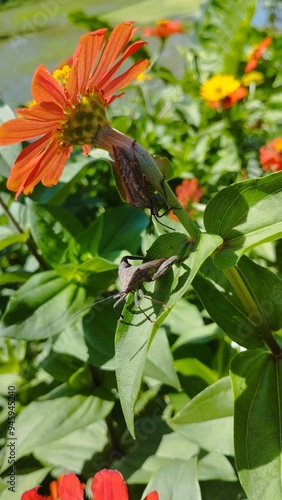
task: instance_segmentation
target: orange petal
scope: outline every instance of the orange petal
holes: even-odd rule
[[[37,492],[40,487],[39,485],[31,490],[29,490],[23,493],[21,497],[21,500],[52,500],[50,496],[42,496],[37,493]]]
[[[15,167],[13,166],[16,165],[18,169],[22,172],[26,167],[27,163],[36,158],[52,141],[53,133],[49,133],[38,139],[24,148],[21,152],[17,158],[15,163],[12,167],[12,171]]]
[[[90,154],[91,150],[91,146],[87,144],[86,144],[82,146],[83,153],[86,157],[87,156]]]
[[[247,62],[247,63],[244,69],[244,73],[248,73],[254,70],[258,65],[258,60],[255,58],[254,58]]]
[[[47,147],[50,143],[51,134],[49,134],[36,141],[25,148],[21,152],[11,169],[10,175],[7,181],[7,188],[13,191],[18,191],[19,188],[25,180],[30,174],[36,164],[40,162],[42,156]]]
[[[45,123],[40,121],[31,120],[27,120],[23,118],[16,118],[3,123],[0,127],[0,145],[7,145],[31,139],[52,131],[57,128],[58,124],[58,120],[50,120]]]
[[[136,63],[125,72],[121,75],[110,82],[102,89],[105,95],[106,96],[111,94],[117,90],[122,88],[130,83],[141,73],[146,70],[149,64],[149,60],[143,60]]]
[[[151,492],[146,496],[144,500],[159,500],[159,496],[157,492],[158,491],[153,491]]]
[[[104,42],[107,29],[102,29],[91,33],[83,35],[81,38],[75,53],[73,64],[71,71],[70,76],[66,85],[66,88],[69,93],[72,102],[77,99],[77,94],[79,93],[83,95],[86,89],[92,69]]]
[[[97,88],[99,90],[103,88],[103,87],[111,78],[118,70],[124,61],[134,53],[140,49],[146,42],[141,41],[137,41],[137,42],[132,44],[125,52],[124,54],[119,60],[102,78],[98,83],[96,79],[93,82],[93,86]],[[91,88],[91,84],[92,78],[89,83],[89,87]],[[95,82],[96,80],[96,84],[95,86]],[[149,65],[149,60],[148,63]]]
[[[67,161],[71,154],[72,146],[68,147],[65,147],[58,151],[56,156],[52,164],[50,163],[47,173],[43,176],[41,181],[44,186],[52,186],[57,184],[62,174]]]
[[[36,102],[53,102],[63,108],[68,104],[66,96],[63,89],[57,81],[52,76],[48,71],[44,65],[40,65],[35,71],[33,79],[31,88],[33,97]]]
[[[19,115],[35,120],[47,121],[50,120],[61,120],[66,117],[61,107],[56,104],[52,102],[43,102],[38,104],[37,104],[30,108],[19,108],[16,110]]]
[[[82,485],[77,477],[74,473],[70,473],[63,476],[59,482],[58,492],[60,500],[83,500],[84,496],[84,489]]]
[[[16,163],[7,182],[7,188],[15,191],[17,188],[16,199],[23,191],[25,195],[32,192],[36,184],[47,174],[49,169],[52,169],[55,161],[57,167],[60,172],[62,171],[62,162],[64,167],[70,153],[70,148],[63,148],[57,140],[53,140],[51,144],[37,156],[30,158],[29,163],[25,165],[25,172],[21,171]],[[57,182],[57,178],[54,174],[54,181],[52,184]],[[51,183],[51,179],[47,180]]]
[[[116,470],[111,470],[103,469],[97,473],[94,477],[91,485],[91,489],[95,500],[128,500],[128,492],[126,484],[123,479],[122,475]]]
[[[93,74],[93,80],[98,81],[101,79],[111,66],[116,59],[121,53],[131,38],[132,37],[133,27],[132,29],[133,22],[128,22],[124,23],[121,23],[114,28],[104,48],[99,62],[96,69]]]

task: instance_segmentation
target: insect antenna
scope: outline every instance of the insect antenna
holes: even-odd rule
[[[84,307],[72,315],[72,317],[74,317],[78,315],[84,311],[93,307],[96,305],[106,301],[110,299],[114,299],[120,297],[120,293],[117,293],[104,298],[97,301]]]

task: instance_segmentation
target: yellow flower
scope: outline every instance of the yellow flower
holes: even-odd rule
[[[207,80],[201,87],[200,92],[200,96],[207,101],[220,101],[229,95],[237,90],[241,86],[241,82],[233,77],[232,75],[222,74],[217,74]]]
[[[260,72],[256,71],[252,71],[242,76],[241,80],[243,85],[248,86],[252,83],[250,82],[254,82],[258,85],[264,82],[264,75]]]
[[[144,72],[140,73],[136,78],[136,80],[140,82],[147,81],[151,80],[153,78],[150,75]]]

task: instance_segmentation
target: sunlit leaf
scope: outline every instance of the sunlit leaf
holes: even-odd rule
[[[234,435],[236,464],[240,479],[248,498],[278,498],[282,496],[281,465],[282,459],[281,438],[281,429],[282,369],[281,358],[273,356],[269,353],[258,350],[242,352],[234,358],[231,365],[231,376],[235,400],[234,421]]]
[[[205,389],[185,405],[169,422],[171,427],[179,434],[196,443],[204,449],[230,455],[233,455],[233,400],[231,386],[229,376],[221,379]]]
[[[57,394],[51,395],[40,401],[34,401],[21,411],[16,421],[17,435],[17,457],[19,458],[29,454],[42,446],[53,443],[62,438],[99,420],[107,415],[110,411],[113,405],[113,401],[107,401],[95,396],[74,395],[65,393],[61,395]],[[4,471],[8,464],[7,460],[9,456],[8,449],[2,464],[1,470]]]
[[[218,192],[207,205],[204,218],[205,226],[208,232],[218,234],[223,238],[224,242],[215,257],[214,262],[220,268],[227,268],[235,265],[239,257],[252,248],[262,243],[280,238],[282,235],[282,223],[280,213],[282,201],[282,172],[278,172],[258,179],[253,179],[236,183]]]

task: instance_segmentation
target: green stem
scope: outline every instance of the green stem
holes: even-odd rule
[[[263,314],[254,300],[250,293],[236,268],[232,267],[225,270],[224,272],[226,276],[239,298],[242,304],[249,316],[256,318],[256,324],[260,324],[260,329],[263,339],[265,343],[274,355],[281,356],[282,351],[279,345],[276,341],[269,327]]]
[[[109,414],[109,415],[105,417],[105,420],[107,427],[109,439],[112,451],[114,451],[116,455],[121,457],[122,456],[122,452],[121,452],[119,440],[118,441],[117,435],[114,428],[113,421],[111,414]]]

